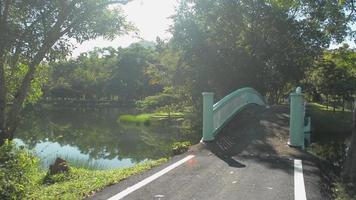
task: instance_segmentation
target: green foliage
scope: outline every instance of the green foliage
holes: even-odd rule
[[[334,200],[355,200],[356,198],[356,196],[355,191],[349,191],[347,185],[341,182],[337,182],[333,184],[332,193],[333,191],[333,196]],[[351,194],[348,193],[353,193],[353,195]],[[352,189],[351,187],[350,189]]]
[[[105,170],[89,170],[77,168],[71,168],[70,174],[65,175],[65,174],[53,176],[52,179],[56,184],[46,185],[48,184],[41,184],[30,193],[26,198],[31,199],[41,200],[54,199],[66,199],[71,200],[82,199],[96,191],[103,189],[106,186],[114,184],[119,182],[122,180],[127,178],[132,175],[140,173],[153,167],[166,162],[166,159],[162,159],[155,161],[151,161],[128,168],[121,169]]]
[[[356,61],[356,51],[349,49],[346,45],[336,50],[330,51],[325,52],[322,59],[316,61],[314,67],[309,70],[306,74],[306,88],[308,93],[310,93],[314,101],[322,102],[324,96],[327,104],[332,104],[334,108],[338,105],[345,107],[345,102],[352,102],[352,100],[356,91],[356,68],[353,66]]]
[[[0,76],[0,128],[1,132],[0,143],[3,143],[5,139],[12,139],[17,126],[23,104],[27,101],[32,102],[36,100],[41,94],[39,82],[42,81],[40,75],[43,71],[40,66],[43,60],[50,62],[66,58],[70,53],[73,41],[80,43],[84,41],[101,37],[108,39],[112,39],[116,36],[124,34],[133,29],[132,25],[126,21],[119,7],[112,6],[113,4],[124,3],[128,1],[94,0],[68,0],[64,1],[30,0],[28,1],[0,1]],[[10,109],[7,109],[8,104],[12,104]],[[15,80],[11,81],[14,76]]]
[[[119,116],[118,122],[129,123],[133,123],[140,124],[149,125],[152,119],[152,114],[142,114],[138,115],[123,115]]]
[[[139,109],[146,110],[154,110],[165,106],[176,100],[174,96],[169,94],[161,93],[154,96],[148,96],[146,97],[142,100],[136,101],[136,104]]]
[[[136,115],[120,115],[118,121],[118,122],[129,123],[133,123],[140,124],[149,125],[152,123],[150,122],[161,120],[173,118],[181,118],[185,115],[183,113],[179,112],[157,112],[153,113],[147,113]]]
[[[25,199],[28,194],[34,189],[36,178],[34,174],[38,173],[38,160],[34,157],[27,151],[23,149],[16,147],[13,143],[6,141],[0,148],[0,199],[14,199],[12,200],[21,199]]]
[[[344,14],[346,5],[332,1],[322,2],[305,0],[301,1],[236,1],[195,0],[191,1],[182,1],[174,18],[173,35],[173,42],[182,54],[179,68],[182,72],[179,77],[188,87],[197,108],[202,106],[195,102],[201,102],[201,91],[214,91],[219,99],[232,91],[245,86],[250,86],[255,88],[263,94],[268,96],[272,103],[276,102],[289,92],[291,88],[303,79],[305,70],[332,40],[342,41],[347,31],[345,23],[346,19]]]
[[[43,184],[47,185],[56,184],[54,183],[59,183],[63,182],[68,181],[74,178],[74,174],[70,171],[62,173],[55,174],[51,175],[48,171],[43,179]],[[71,167],[70,169],[72,169]]]
[[[140,173],[153,167],[161,164],[167,161],[167,159],[162,159],[155,161],[151,161],[128,168],[105,170],[92,170],[81,168],[71,167],[71,170],[67,173],[62,173],[54,175],[50,175],[39,169],[38,163],[38,159],[34,157],[26,150],[18,148],[8,141],[2,146],[0,148],[0,199],[7,199],[11,200],[24,199],[34,199],[38,200],[57,199],[81,199],[91,194],[91,193],[118,182],[132,175]]]
[[[22,80],[26,74],[28,70],[28,65],[20,63],[17,68],[9,69],[11,68],[6,68],[5,72],[5,76],[8,89],[7,94],[7,101],[11,103],[14,99],[15,94],[16,95],[17,90],[20,86]],[[42,97],[43,93],[42,88],[44,87],[48,80],[48,66],[44,64],[37,67],[39,68],[36,71],[36,76],[31,82],[30,90],[26,99],[26,103],[32,103],[32,104],[36,102]]]
[[[146,111],[153,111],[158,110],[170,113],[171,112],[177,111],[181,111],[187,106],[188,102],[186,99],[186,97],[179,88],[166,87],[163,92],[157,94],[152,96],[148,96],[146,97],[142,100],[136,101],[136,104],[137,108]]]
[[[343,143],[339,142],[329,142],[331,143],[317,144],[312,144],[310,147],[312,152],[318,156],[319,157],[327,161],[331,164],[338,167],[342,167],[346,159],[347,151],[347,145]]]
[[[313,137],[318,141],[334,141],[338,139],[338,138],[342,140],[351,134],[352,120],[352,112],[349,111],[343,112],[340,110],[336,110],[334,113],[333,110],[327,109],[326,106],[315,103],[310,104],[310,110],[308,111],[312,119],[312,123]]]
[[[151,78],[145,71],[151,65],[156,62],[156,55],[153,49],[144,47],[137,43],[125,48],[121,48],[117,49],[111,48],[96,49],[90,52],[81,54],[78,58],[67,61],[63,61],[52,64],[53,69],[50,78],[50,82],[47,86],[47,91],[46,96],[55,99],[98,100],[114,100],[128,104],[133,102],[146,96],[151,95],[161,90],[162,86],[150,82]]]
[[[140,99],[157,92],[161,90],[161,88],[155,84],[150,83],[150,77],[145,73],[147,68],[152,64],[156,64],[157,62],[155,52],[153,49],[143,47],[139,44],[133,44],[128,48],[122,49],[117,63],[117,67],[112,71],[113,75],[109,81],[108,91],[112,91],[126,102],[134,101]]]
[[[185,142],[175,142],[172,146],[172,152],[174,155],[178,155],[183,153],[187,151],[191,145],[191,142],[187,141],[183,141]]]

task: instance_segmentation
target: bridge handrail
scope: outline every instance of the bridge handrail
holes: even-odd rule
[[[215,136],[224,125],[229,121],[230,121],[233,116],[240,111],[249,104],[255,104],[264,106],[265,104],[264,99],[255,89],[248,87],[242,88],[235,91],[226,96],[215,104],[213,104],[213,93],[203,93],[204,100],[203,117],[203,141],[210,141],[215,139]]]
[[[248,92],[253,93],[257,95],[264,101],[264,99],[262,95],[254,89],[250,87],[244,87],[246,88],[242,88],[235,91],[229,94],[213,105],[213,109],[215,110],[227,103],[230,99],[236,96],[242,92]]]

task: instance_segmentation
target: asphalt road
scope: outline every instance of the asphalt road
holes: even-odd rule
[[[284,200],[295,199],[294,178],[294,159],[301,159],[303,164],[303,171],[306,199],[328,199],[322,194],[320,173],[312,157],[303,151],[296,149],[291,149],[285,145],[286,141],[286,124],[288,119],[285,108],[274,108],[267,110],[252,107],[243,113],[243,117],[238,117],[228,126],[214,143],[196,146],[190,151],[185,154],[174,157],[167,163],[142,174],[131,177],[115,185],[106,188],[89,199],[108,199],[113,196],[173,164],[189,155],[196,156],[149,183],[127,195],[122,199],[135,200],[153,200],[157,199],[182,200],[254,200],[258,199],[271,200]]]

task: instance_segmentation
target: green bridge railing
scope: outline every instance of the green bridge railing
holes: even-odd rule
[[[229,122],[235,115],[237,113],[250,104],[255,104],[265,106],[266,104],[263,97],[253,88],[246,87],[246,88],[239,89],[231,93],[216,103],[214,105],[214,93],[208,92],[203,92],[203,136],[202,141],[211,141],[215,139],[215,137],[221,128]]]

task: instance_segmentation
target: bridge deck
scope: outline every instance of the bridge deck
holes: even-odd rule
[[[197,199],[241,199],[246,200],[259,199],[276,200],[295,199],[294,192],[294,158],[303,159],[303,167],[306,195],[307,199],[329,199],[321,193],[321,182],[319,172],[311,156],[303,152],[286,146],[288,135],[288,108],[282,107],[273,107],[267,110],[261,107],[250,107],[237,116],[221,133],[215,142],[205,145],[198,145],[186,154],[174,157],[170,162],[140,175],[132,177],[116,185],[107,188],[89,199],[107,199],[174,163],[188,155],[195,155],[195,157],[128,195],[122,199],[138,200],[143,199]]]

